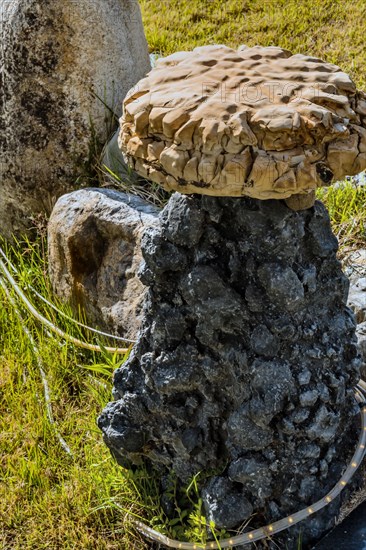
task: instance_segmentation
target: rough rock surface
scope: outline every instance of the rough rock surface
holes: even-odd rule
[[[366,277],[352,277],[352,281],[353,283],[350,288],[349,301],[349,305],[353,311],[354,311],[357,323],[361,323],[366,321]]]
[[[353,252],[347,259],[346,265],[350,280],[350,290],[348,298],[348,305],[354,312],[358,324],[363,323],[366,319],[366,249],[360,249],[360,250]]]
[[[73,192],[62,197],[57,202],[50,219],[48,232],[49,238],[49,256],[50,276],[53,290],[62,300],[70,302],[77,310],[80,306],[84,309],[88,319],[94,325],[108,330],[127,338],[135,338],[140,325],[142,304],[145,288],[137,277],[137,272],[142,259],[140,243],[142,232],[148,227],[156,225],[157,221],[158,209],[139,198],[115,191],[98,189],[86,189]]]
[[[366,379],[366,249],[360,249],[351,253],[347,258],[345,262],[346,270],[345,268],[346,273],[349,277],[350,283],[350,287],[348,299],[348,305],[352,310],[354,312],[357,324],[357,328],[356,332],[360,351],[363,361],[363,365],[361,368],[361,372],[363,379]]]
[[[201,489],[207,515],[220,526],[235,527],[256,513],[250,526],[262,525],[305,507],[327,493],[343,470],[358,437],[358,415],[352,389],[359,378],[360,358],[357,351],[354,318],[346,303],[349,284],[336,258],[337,242],[331,231],[328,214],[320,202],[307,211],[293,212],[282,201],[189,196],[175,193],[160,215],[160,225],[147,230],[142,239],[143,264],[140,273],[141,280],[149,287],[138,341],[127,362],[114,373],[114,402],[107,404],[98,421],[107,444],[121,465],[138,464],[142,461],[153,466],[163,476],[172,470],[183,483],[199,471],[217,471]],[[338,501],[301,525],[304,543],[318,538],[333,522],[339,506]],[[281,537],[294,549],[299,531],[296,526]]]
[[[311,192],[318,186],[324,186],[345,176],[356,174],[366,168],[366,94],[357,91],[354,83],[339,67],[316,58],[291,52],[277,47],[241,47],[237,50],[219,45],[195,48],[192,52],[178,52],[156,62],[156,67],[126,96],[121,124],[120,145],[129,163],[137,172],[170,190],[220,196],[249,196],[262,199],[283,198]]]
[[[10,0],[0,0],[0,27],[1,41],[0,56],[0,233],[8,237],[11,233],[23,231],[31,214],[42,211],[49,214],[58,196],[80,185],[80,178],[87,170],[95,141],[106,139],[108,128],[106,120],[110,115],[103,102],[118,114],[125,94],[151,68],[137,0]]]
[[[364,365],[361,370],[363,376],[366,377],[366,277],[358,277],[354,275],[351,278],[350,291],[348,301],[349,306],[355,314],[357,325],[357,339]]]
[[[361,369],[361,375],[364,381],[365,379],[366,381],[366,322],[364,322],[357,325],[356,335],[357,333],[358,344],[362,359],[363,363]]]

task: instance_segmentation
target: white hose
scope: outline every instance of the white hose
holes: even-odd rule
[[[106,337],[111,339],[118,340],[125,343],[129,343],[133,344],[137,342],[134,340],[125,338],[105,332],[99,330],[84,324],[69,316],[56,307],[54,304],[49,301],[30,285],[28,286],[36,296],[40,299],[60,315],[77,325],[94,333],[98,335]]]
[[[73,454],[70,448],[65,441],[58,430],[54,419],[51,402],[49,385],[47,379],[43,366],[42,358],[32,335],[26,326],[23,318],[17,307],[17,305],[10,292],[4,280],[0,274],[0,285],[4,291],[10,303],[14,309],[14,311],[20,322],[22,329],[27,337],[31,346],[39,370],[43,385],[47,416],[50,424],[60,444],[66,453],[73,458]]]
[[[86,343],[69,335],[39,313],[27,298],[10,273],[1,259],[0,260],[0,269],[18,296],[22,301],[27,310],[40,322],[59,336],[77,346],[90,350],[100,352],[104,350],[99,346]],[[113,353],[124,354],[130,350],[127,348],[123,348],[105,347],[104,349],[108,352]]]
[[[34,294],[45,303],[63,317],[81,327],[97,334],[103,336],[124,342],[131,343],[136,343],[136,340],[133,340],[110,334],[99,330],[84,324],[74,319],[59,309],[52,303],[49,301],[30,285],[26,285],[31,289]],[[16,268],[8,258],[3,250],[0,245],[0,253],[6,261],[9,266],[13,271],[14,273],[18,274],[18,270]]]

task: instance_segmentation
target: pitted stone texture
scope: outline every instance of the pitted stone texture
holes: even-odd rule
[[[129,164],[139,173],[169,190],[220,196],[248,196],[262,199],[295,197],[288,204],[296,210],[311,207],[314,202],[313,190],[317,187],[327,185],[347,175],[356,174],[366,168],[366,94],[357,91],[353,82],[339,67],[310,56],[295,54],[277,47],[240,47],[237,51],[222,45],[195,48],[192,52],[179,52],[158,60],[155,67],[126,97],[121,121],[120,146]]]
[[[50,213],[57,197],[66,192],[79,187],[92,159],[92,150],[98,140],[104,142],[108,136],[108,107],[120,115],[120,107],[127,91],[150,70],[147,46],[137,0],[0,0],[0,32],[2,41],[0,67],[1,80],[0,113],[0,233],[9,238],[12,232],[20,233],[29,223],[29,217],[38,212]]]
[[[48,231],[49,255],[49,273],[54,292],[62,300],[70,303],[77,311],[81,307],[92,324],[128,338],[135,338],[141,321],[142,306],[145,289],[137,277],[137,272],[142,259],[140,243],[144,229],[157,224],[158,209],[137,197],[111,190],[93,189],[84,189],[65,195],[59,199],[51,215]]]
[[[145,315],[137,343],[128,360],[114,375],[114,402],[108,404],[98,421],[107,444],[119,462],[126,466],[144,461],[156,468],[163,475],[172,470],[183,483],[199,471],[217,473],[201,488],[207,515],[221,526],[234,526],[225,510],[242,494],[244,506],[236,508],[235,523],[247,521],[251,506],[254,512],[250,525],[262,525],[301,509],[326,494],[343,471],[358,436],[358,415],[352,389],[359,378],[360,358],[357,353],[354,317],[346,305],[348,282],[336,257],[337,243],[331,232],[328,214],[321,202],[304,212],[293,212],[280,201],[190,196],[175,193],[160,215],[161,226],[147,230],[142,241],[143,262],[140,279],[150,287],[146,300]],[[336,504],[301,526],[304,544],[331,526],[338,509]],[[295,547],[299,531],[295,528],[287,534],[290,549]],[[182,229],[185,239],[176,239]]]
[[[351,276],[350,283],[351,281],[348,303],[349,307],[352,309],[355,315],[357,323],[363,323],[366,319],[366,276],[358,276],[355,274]]]
[[[234,528],[244,520],[249,518],[253,511],[252,505],[245,497],[240,486],[230,482],[226,477],[213,477],[207,485],[203,493],[203,497],[205,502],[206,516],[208,521],[213,520],[218,528]]]
[[[354,312],[357,324],[357,334],[359,347],[363,362],[361,372],[363,379],[366,379],[366,249],[360,249],[352,252],[345,261],[346,271],[349,276],[350,282],[350,289],[348,299],[348,305],[352,310]]]
[[[366,380],[366,321],[357,326],[357,331],[358,343],[361,355],[363,362],[363,364],[361,368],[361,375],[364,380]]]

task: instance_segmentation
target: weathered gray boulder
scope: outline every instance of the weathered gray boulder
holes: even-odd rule
[[[358,344],[362,359],[363,363],[362,367],[361,368],[361,375],[364,380],[366,380],[366,321],[362,323],[357,325],[357,329],[356,332],[358,340]]]
[[[363,323],[366,319],[366,263],[361,270],[357,269],[357,265],[350,277],[350,288],[348,300],[348,305],[353,311],[355,315],[357,323]]]
[[[357,324],[357,328],[356,333],[358,340],[359,349],[363,360],[363,365],[361,369],[361,373],[364,379],[366,379],[366,249],[359,249],[351,253],[345,261],[346,271],[350,281],[350,286],[348,298],[348,305],[354,313]]]
[[[42,211],[49,214],[58,196],[85,183],[84,177],[88,172],[94,149],[99,142],[104,142],[112,128],[108,122],[113,111],[119,117],[125,93],[151,68],[137,0],[11,0],[0,0],[0,30],[2,43],[0,53],[0,234],[10,237],[11,233],[21,231],[29,225],[29,215]]]
[[[176,192],[159,216],[160,224],[146,230],[141,243],[144,262],[140,270],[141,279],[149,288],[146,298],[143,321],[137,343],[125,364],[114,375],[114,401],[106,406],[98,421],[106,443],[122,466],[145,462],[164,479],[172,470],[181,482],[186,482],[199,472],[215,475],[202,483],[201,492],[207,517],[221,527],[236,527],[249,520],[252,528],[277,520],[311,504],[327,493],[344,470],[358,437],[358,408],[353,393],[361,363],[356,344],[354,315],[346,305],[349,284],[336,257],[337,245],[325,207],[319,201],[310,209],[295,213],[280,201],[180,195]],[[278,547],[297,548],[300,530],[304,546],[317,538],[333,524],[339,508],[339,499],[277,539]],[[161,501],[166,504],[167,492]]]
[[[145,228],[155,226],[157,222],[158,209],[137,197],[111,190],[101,189],[84,189],[62,196],[57,202],[50,218],[48,231],[49,239],[49,269],[52,286],[55,292],[61,299],[70,303],[76,309],[81,306],[85,310],[88,320],[95,325],[129,338],[135,338],[140,322],[142,303],[145,289],[136,274],[142,259],[140,245],[141,236]]]
[[[351,286],[350,291],[350,299],[349,304],[351,309],[353,310],[358,324],[360,324],[366,321],[366,278],[360,278],[355,284]]]

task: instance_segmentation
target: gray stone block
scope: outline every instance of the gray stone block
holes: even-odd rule
[[[49,269],[52,286],[55,292],[62,300],[70,303],[76,310],[80,307],[84,310],[90,323],[129,338],[135,338],[140,325],[143,297],[146,290],[136,275],[142,260],[140,243],[143,232],[146,228],[156,225],[159,210],[138,197],[107,189],[84,189],[62,196],[57,202],[50,219],[48,228],[49,256]]]

